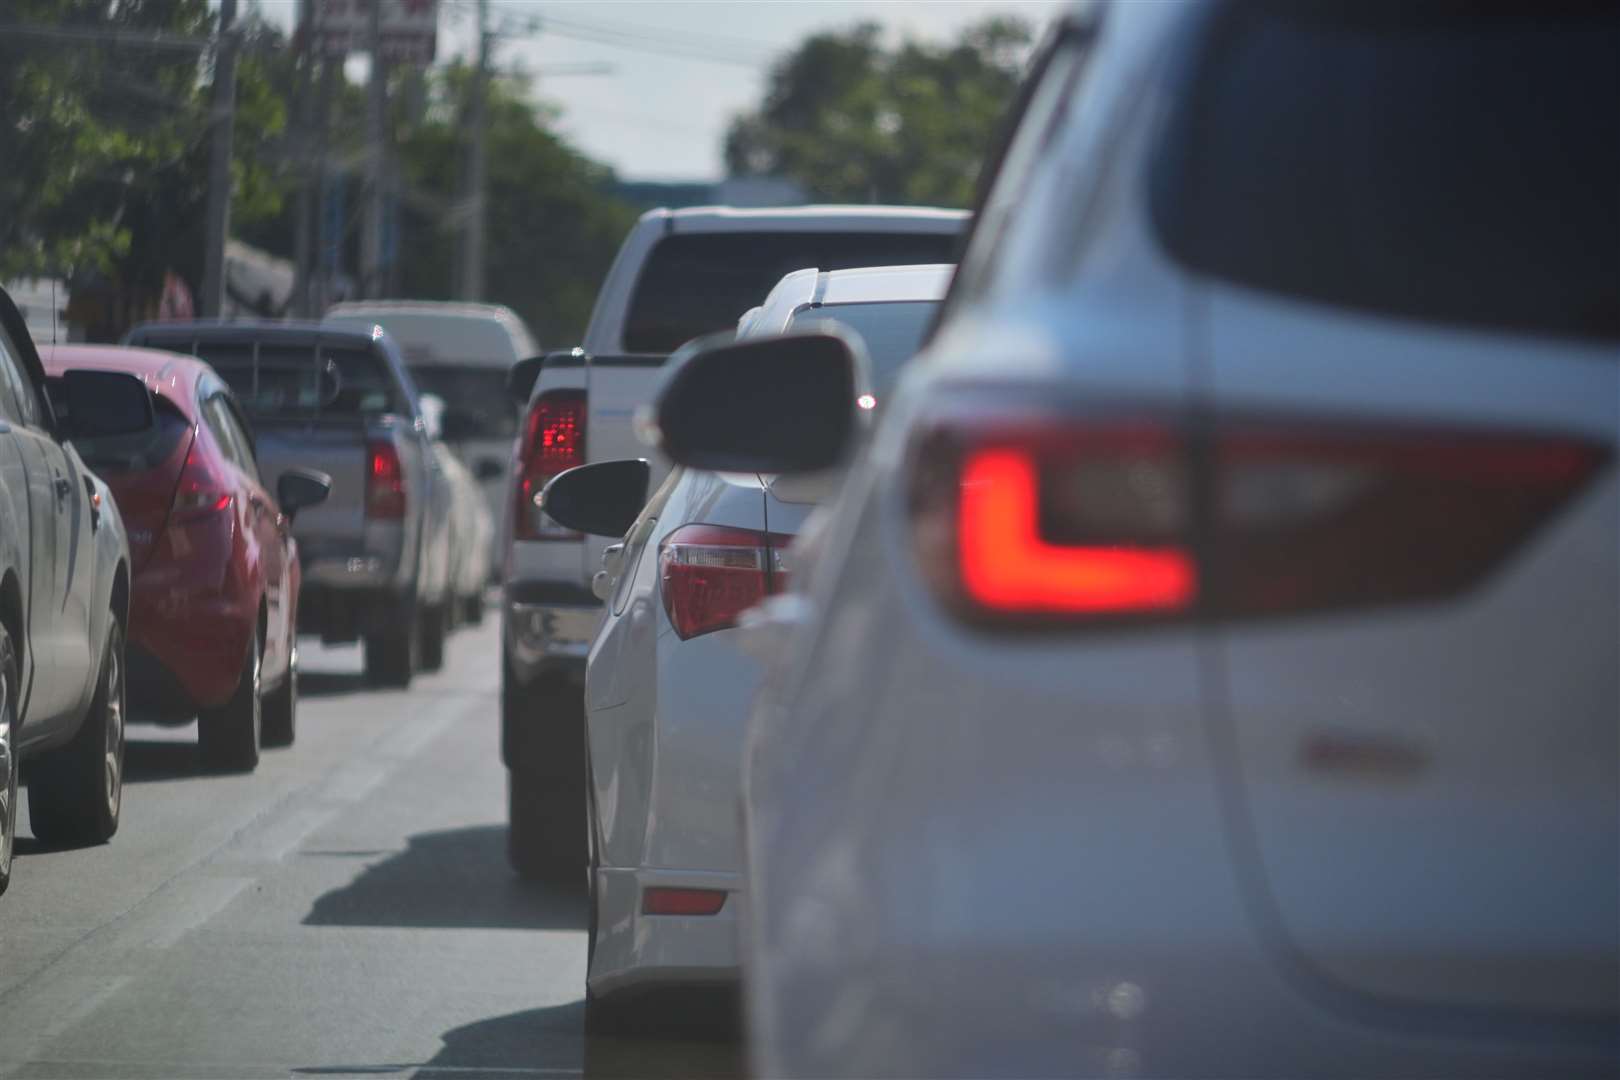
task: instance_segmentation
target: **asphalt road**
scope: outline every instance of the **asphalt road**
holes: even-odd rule
[[[303,687],[296,746],[266,753],[252,776],[209,775],[198,770],[194,728],[130,727],[122,826],[110,845],[49,851],[30,841],[25,811],[12,887],[0,901],[0,1077],[101,1078],[411,1077],[498,1080],[580,1076],[739,1076],[741,1054],[734,1040],[591,1041],[583,1037],[584,895],[523,884],[509,873],[504,858],[505,775],[498,758],[498,626],[490,620],[451,639],[444,670],[418,679],[408,692],[371,690],[361,681],[359,649],[301,644]]]

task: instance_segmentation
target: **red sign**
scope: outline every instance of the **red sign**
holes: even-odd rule
[[[386,61],[427,64],[435,58],[439,0],[314,0],[312,25],[315,49],[328,57],[340,58],[352,53],[371,52],[372,3],[378,3],[377,51]]]

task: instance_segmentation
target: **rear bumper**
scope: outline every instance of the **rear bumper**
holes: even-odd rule
[[[528,582],[508,584],[503,595],[503,642],[511,672],[524,684],[558,670],[582,677],[589,650],[602,618],[603,606],[588,589],[569,584]]]
[[[736,987],[740,975],[737,911],[743,897],[741,876],[733,873],[644,868],[628,869],[603,867],[597,870],[598,936],[588,982],[591,992],[601,995],[661,987],[690,986]],[[725,890],[729,894],[722,909],[713,916],[642,915],[641,894],[647,887],[681,887]]]
[[[256,602],[226,597],[212,591],[181,588],[172,574],[165,572],[137,575],[132,593],[128,655],[128,694],[131,711],[143,719],[185,721],[201,707],[215,707],[228,699],[238,684],[257,613]]]

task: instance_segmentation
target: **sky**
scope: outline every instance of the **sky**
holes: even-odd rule
[[[1064,8],[1062,0],[602,0],[491,0],[491,23],[500,35],[495,55],[498,68],[531,72],[537,97],[562,110],[556,126],[584,153],[613,167],[623,178],[641,180],[710,180],[723,175],[722,140],[732,116],[757,106],[763,96],[769,63],[812,33],[872,20],[883,24],[895,39],[950,40],[962,27],[998,13],[1017,15],[1042,27]],[[439,58],[469,54],[475,37],[476,0],[440,0]],[[286,27],[294,21],[298,0],[243,0],[243,5]],[[575,74],[566,70],[584,65],[611,65],[609,74]]]

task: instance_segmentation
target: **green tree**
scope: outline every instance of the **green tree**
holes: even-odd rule
[[[834,201],[916,203],[966,207],[971,202],[977,172],[999,119],[1014,95],[1032,39],[1031,27],[1016,18],[995,17],[967,29],[956,43],[941,46],[908,41],[893,49],[885,48],[880,26],[866,22],[847,31],[814,35],[774,67],[761,108],[734,120],[726,138],[725,157],[729,170],[738,175],[782,175],[798,181],[817,199]]]

